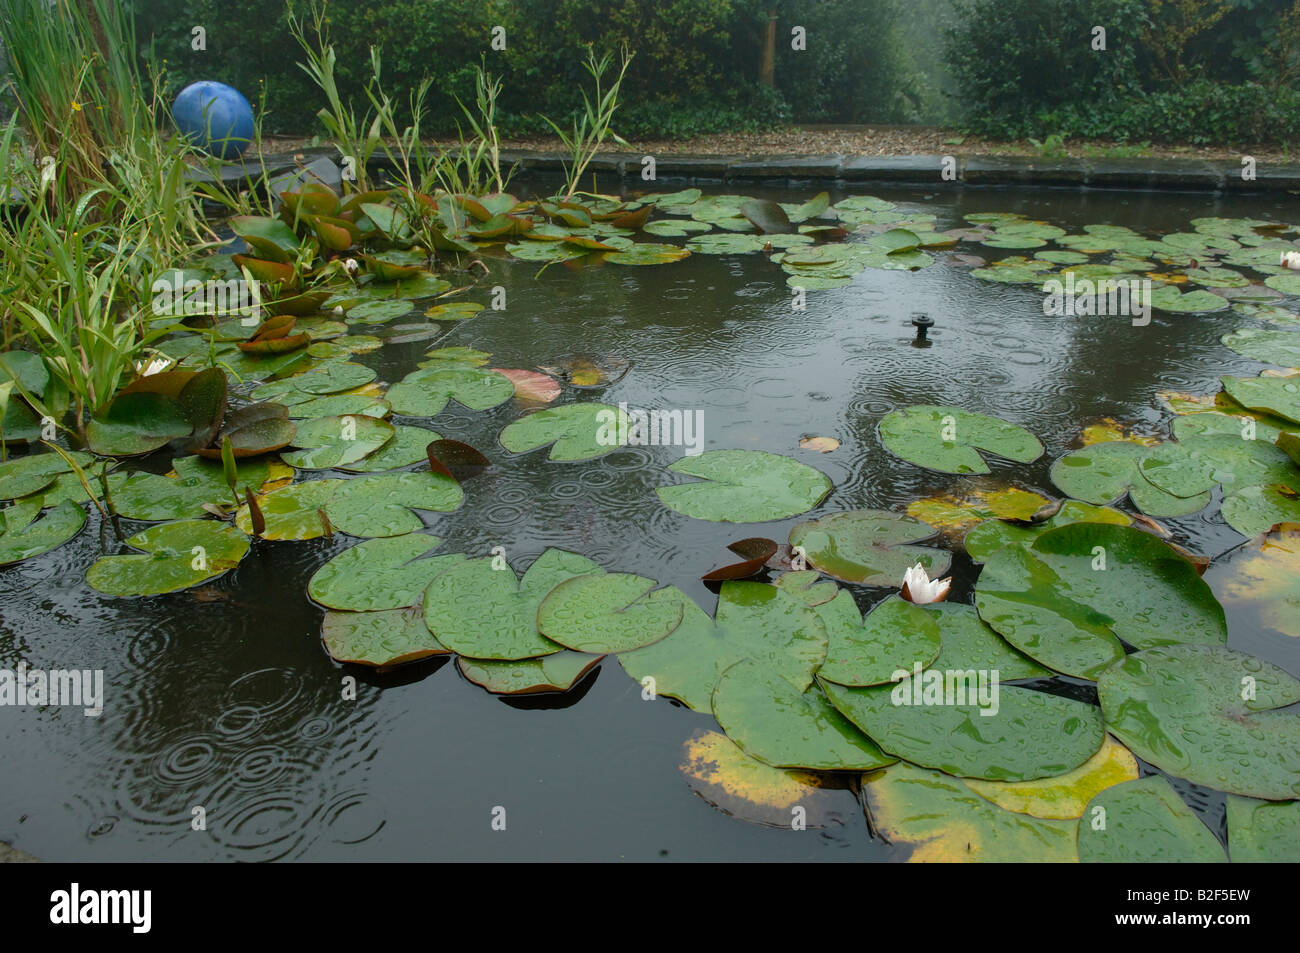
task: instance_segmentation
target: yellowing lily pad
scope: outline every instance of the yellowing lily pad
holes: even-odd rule
[[[1090,759],[1071,771],[1059,776],[1020,782],[1000,782],[969,779],[965,783],[974,791],[1005,810],[1042,818],[1067,819],[1080,817],[1091,799],[1104,789],[1138,777],[1138,763],[1131,752],[1108,735],[1102,746]]]

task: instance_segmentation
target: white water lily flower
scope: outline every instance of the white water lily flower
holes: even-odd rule
[[[350,274],[356,274],[359,269],[359,264],[357,260],[353,258],[347,258],[344,262],[344,269]]]
[[[1286,251],[1281,253],[1281,265],[1289,269],[1300,271],[1300,251]]]
[[[135,367],[140,377],[147,377],[162,372],[172,365],[172,359],[164,357],[157,357],[147,363],[140,361],[135,361]]]
[[[951,584],[951,577],[942,579],[930,580],[926,571],[922,564],[919,562],[905,572],[901,589],[901,595],[905,600],[918,604],[925,604],[945,601]]]

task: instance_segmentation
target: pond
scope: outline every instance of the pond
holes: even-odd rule
[[[0,570],[0,667],[103,669],[106,705],[97,719],[70,708],[12,708],[0,717],[0,839],[47,860],[905,860],[913,848],[874,836],[851,776],[806,789],[809,830],[790,829],[785,808],[751,821],[743,808],[683,769],[716,720],[665,697],[650,699],[611,654],[564,693],[496,696],[465,677],[452,656],[434,656],[385,672],[334,662],[321,646],[322,609],[306,593],[314,572],[359,541],[342,533],[300,542],[257,542],[234,570],[205,585],[159,596],[114,599],[87,586],[86,569],[117,546],[92,508],[86,530],[63,547]],[[488,367],[537,370],[579,355],[627,369],[616,381],[590,391],[568,388],[555,405],[585,400],[683,413],[702,422],[702,450],[766,450],[825,473],[833,489],[809,511],[775,522],[733,523],[694,519],[663,504],[655,489],[687,480],[667,469],[686,453],[678,446],[626,446],[582,463],[550,461],[544,450],[512,456],[497,443],[501,430],[533,405],[514,399],[477,412],[452,402],[431,420],[408,420],[483,450],[494,466],[464,482],[464,501],[454,512],[419,512],[446,552],[486,557],[496,548],[519,573],[549,547],[580,553],[610,572],[634,573],[678,588],[711,615],[719,596],[700,576],[733,560],[725,547],[746,536],[785,542],[794,526],[829,514],[862,509],[902,511],[924,497],[1014,486],[1056,498],[1051,464],[1079,446],[1083,427],[1112,418],[1138,433],[1168,437],[1171,414],[1161,393],[1215,394],[1224,375],[1254,377],[1269,366],[1222,345],[1225,333],[1262,324],[1239,310],[1184,315],[1157,309],[1146,327],[1119,316],[1045,316],[1039,285],[983,281],[947,250],[935,250],[935,264],[915,271],[866,268],[842,286],[811,290],[797,311],[783,270],[763,254],[700,254],[658,267],[546,267],[484,251],[488,272],[464,298],[486,305],[500,286],[507,306],[446,325],[443,338],[393,344],[351,357],[391,385],[415,368],[430,348],[467,347],[491,354]],[[1294,201],[1194,194],[984,191],[937,192],[880,188],[873,193],[907,213],[932,213],[935,231],[968,226],[967,215],[1013,212],[1076,233],[1091,223],[1130,227],[1148,237],[1191,231],[1193,219],[1216,217],[1295,222]],[[891,455],[876,432],[883,416],[913,405],[956,407],[1019,424],[1041,440],[1044,453],[1025,465],[992,456],[989,476],[953,476]],[[1248,602],[1228,605],[1228,645],[1300,675],[1300,641],[1281,634]],[[1217,488],[1211,505],[1188,516],[1158,518],[1179,545],[1215,560],[1245,540],[1219,517]],[[1225,794],[1170,775],[1175,789],[1214,832],[1225,828]],[[929,545],[953,549],[951,604],[971,604],[979,569],[948,535]],[[1089,679],[1058,675],[1048,691],[1096,704],[1096,689]],[[892,586],[843,585],[863,612],[894,595]],[[802,203],[816,191],[749,188],[745,194]],[[992,259],[1035,252],[970,244],[958,250]],[[929,348],[913,347],[915,313],[933,318]],[[799,447],[806,436],[833,436],[839,447],[824,453]],[[198,807],[207,829],[193,830]]]

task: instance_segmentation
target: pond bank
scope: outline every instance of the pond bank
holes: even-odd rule
[[[770,156],[724,155],[654,155],[653,179],[648,177],[648,164],[640,153],[602,152],[589,164],[592,173],[645,183],[648,189],[656,182],[714,185],[734,183],[789,187],[844,185],[855,186],[874,182],[942,188],[983,187],[1124,189],[1240,193],[1271,193],[1300,192],[1300,163],[1257,163],[1253,179],[1243,179],[1241,160],[1198,158],[1044,158],[1021,156],[969,156],[932,154],[864,156],[843,154]],[[502,166],[518,165],[520,171],[543,174],[563,172],[566,157],[554,152],[538,150],[502,150]],[[332,146],[263,155],[266,170],[274,174],[336,153]],[[223,178],[230,182],[246,176],[257,177],[256,158],[250,156],[247,165],[232,163],[223,168]],[[379,170],[387,164],[381,156],[371,162]]]

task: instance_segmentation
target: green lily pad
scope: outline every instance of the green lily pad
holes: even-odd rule
[[[765,237],[753,234],[728,232],[696,236],[685,245],[693,253],[716,255],[745,254],[761,252],[766,243]]]
[[[238,565],[250,548],[250,540],[244,533],[224,523],[199,519],[164,523],[150,528],[127,539],[125,543],[143,554],[103,556],[88,568],[86,578],[90,586],[101,593],[117,596],[152,595],[177,591],[208,582]]]
[[[1152,648],[1130,655],[1098,678],[1098,691],[1109,729],[1139,757],[1169,774],[1227,793],[1272,800],[1294,799],[1300,794],[1300,715],[1282,710],[1300,700],[1300,682],[1278,667],[1257,658],[1219,646],[1181,645]]]
[[[951,554],[943,550],[909,544],[928,539],[936,535],[932,526],[912,517],[881,510],[861,510],[834,514],[794,526],[789,537],[790,547],[800,547],[810,565],[829,576],[847,582],[877,586],[900,586],[906,570],[917,563],[921,564],[932,578],[941,577],[951,564]]]
[[[1272,802],[1230,795],[1226,798],[1226,811],[1228,827],[1228,850],[1233,863],[1294,863],[1300,860],[1300,801]]]
[[[484,310],[484,305],[475,302],[459,301],[432,306],[425,311],[425,315],[436,320],[462,320],[470,318]]]
[[[575,576],[557,585],[540,603],[537,614],[537,628],[544,637],[576,651],[600,654],[628,651],[659,641],[678,627],[683,616],[684,597],[675,589],[654,590],[655,580],[626,573]]]
[[[414,309],[411,303],[406,300],[376,300],[359,303],[347,311],[348,323],[377,324],[387,322],[411,313]]]
[[[464,560],[464,554],[449,554],[420,559],[443,542],[439,537],[419,533],[411,534],[367,540],[337,555],[318,570],[308,582],[308,593],[312,599],[328,608],[351,611],[371,611],[402,608],[416,604],[432,578]]]
[[[689,234],[693,234],[709,232],[712,226],[708,223],[689,219],[670,219],[650,222],[643,227],[643,231],[649,234],[661,237],[683,237]]]
[[[1300,522],[1300,497],[1288,488],[1273,486],[1250,486],[1234,492],[1225,498],[1219,513],[1231,527],[1243,536],[1253,537],[1280,523]]]
[[[1193,436],[1177,443],[1166,443],[1152,449],[1139,463],[1139,471],[1146,480],[1161,490],[1182,497],[1194,496],[1221,484],[1226,494],[1249,486],[1288,485],[1300,491],[1300,471],[1285,452],[1266,440],[1245,440],[1239,433]]]
[[[469,560],[434,578],[424,596],[424,622],[440,641],[462,656],[477,659],[511,661],[534,658],[560,652],[564,647],[541,635],[538,629],[538,608],[544,598],[560,583],[575,577],[602,574],[604,570],[585,556],[557,549],[547,549],[518,581],[510,568],[496,569],[497,556]]]
[[[422,462],[427,459],[426,449],[429,443],[442,439],[440,433],[420,427],[400,424],[394,425],[395,435],[377,450],[357,461],[337,467],[347,472],[369,473],[391,470]]]
[[[949,473],[983,474],[990,471],[978,450],[1023,463],[1033,462],[1043,453],[1043,447],[1036,437],[1023,428],[996,418],[948,406],[918,405],[887,414],[879,423],[880,437],[886,448],[900,458],[927,468]]]
[[[1044,819],[1008,811],[978,795],[964,780],[902,762],[868,778],[862,789],[876,830],[892,844],[912,845],[909,862],[975,862],[1008,863],[1041,862],[1068,863],[1076,861],[1075,820]]]
[[[692,709],[705,712],[712,711],[712,693],[722,672],[743,659],[756,659],[802,692],[811,685],[814,671],[823,663],[827,649],[826,627],[818,615],[804,600],[783,588],[755,582],[729,581],[721,585],[715,618],[711,618],[692,601],[684,598],[682,622],[666,639],[617,657],[627,674],[643,684],[652,678],[655,692],[677,699]]]
[[[918,765],[935,768],[954,775],[994,780],[1023,781],[1063,774],[1086,762],[1101,746],[1105,736],[1099,709],[1075,700],[1015,686],[999,686],[994,695],[989,674],[984,699],[978,698],[976,671],[932,669],[900,680],[897,685],[866,688],[850,688],[823,681],[827,696],[835,706],[887,752]]]
[[[872,770],[894,762],[834,708],[815,685],[801,692],[777,672],[752,658],[737,662],[722,673],[713,693],[713,711],[724,731],[744,752],[774,767],[796,767],[817,770]]]
[[[289,409],[289,419],[298,420],[322,417],[347,416],[368,416],[382,419],[390,413],[391,407],[386,401],[364,394],[335,394],[310,399],[293,405]]]
[[[269,540],[309,540],[326,535],[327,529],[322,514],[325,507],[345,481],[337,479],[325,479],[292,484],[269,492],[258,497],[257,502],[265,521],[262,537]],[[254,529],[249,508],[245,503],[236,513],[236,525],[246,533],[252,534]]]
[[[1262,362],[1288,367],[1300,367],[1300,334],[1294,331],[1247,328],[1225,335],[1222,339],[1222,343],[1243,356]]]
[[[698,519],[726,522],[767,522],[796,516],[816,506],[831,490],[831,482],[821,471],[788,457],[759,451],[741,450],[716,450],[682,458],[668,468],[673,472],[701,478],[702,482],[660,487],[656,491],[663,503],[679,513]]]
[[[159,393],[142,391],[119,395],[101,416],[93,417],[88,421],[86,430],[89,448],[97,454],[105,456],[127,456],[144,454],[160,448],[173,439],[189,435],[195,429],[181,405],[175,398]]]
[[[84,527],[86,512],[75,503],[65,499],[42,515],[43,501],[39,496],[17,502],[0,511],[0,566],[8,565],[48,552],[73,538]]]
[[[1209,291],[1197,290],[1184,293],[1179,291],[1177,287],[1170,285],[1158,285],[1151,290],[1148,302],[1152,308],[1164,311],[1178,313],[1207,313],[1225,310],[1231,305],[1228,299]]]
[[[1264,280],[1265,285],[1286,295],[1300,296],[1300,275],[1290,274],[1275,274]]]
[[[892,596],[875,606],[864,618],[859,612],[851,594],[842,589],[831,602],[822,604],[817,610],[827,628],[829,643],[826,660],[818,671],[820,679],[847,686],[860,687],[890,683],[899,670],[910,672],[915,663],[927,668],[939,655],[941,643],[938,617],[898,596]]]
[[[322,642],[332,658],[339,662],[364,665],[383,669],[437,655],[449,654],[450,650],[444,646],[428,631],[418,606],[365,612],[327,611],[323,616],[321,630]]]
[[[283,384],[302,393],[316,396],[334,394],[364,386],[374,380],[377,375],[375,370],[360,364],[343,361],[328,361],[300,374],[285,380]],[[262,399],[267,396],[273,396],[266,393],[274,385],[269,385],[254,392],[254,399]]]
[[[383,420],[363,415],[310,418],[298,425],[294,443],[300,449],[281,453],[284,462],[298,469],[327,469],[355,463],[386,444],[396,433],[393,425]]]
[[[467,679],[495,694],[519,695],[568,691],[590,671],[604,657],[565,650],[545,657],[513,661],[494,661],[462,657],[457,658],[458,668]]]
[[[1144,863],[1206,863],[1227,862],[1227,855],[1217,837],[1198,819],[1165,778],[1155,776],[1125,782],[1106,789],[1092,799],[1080,820],[1078,830],[1079,859],[1083,862]]]
[[[1039,662],[1065,674],[1094,679],[1125,654],[1120,640],[1140,648],[1186,643],[1223,644],[1228,634],[1223,610],[1191,562],[1151,534],[1131,527],[1096,523],[1075,523],[1042,533],[1030,547],[1008,546],[991,553],[976,585],[975,602],[982,619],[1019,650]]]
[[[1252,378],[1221,377],[1225,391],[1230,397],[1244,407],[1274,415],[1296,424],[1300,424],[1300,377],[1261,377]]]
[[[412,416],[431,417],[441,412],[451,399],[472,410],[486,410],[505,402],[513,396],[514,388],[509,379],[491,370],[453,361],[439,361],[437,365],[413,371],[389,389],[386,396],[395,413]]]
[[[603,403],[578,403],[539,410],[509,424],[501,433],[499,439],[502,446],[512,453],[524,453],[552,444],[548,459],[560,461],[572,461],[592,459],[613,451],[627,443],[630,430],[630,418],[620,409]]]
[[[204,503],[229,507],[234,500],[221,463],[196,456],[176,458],[172,463],[177,475],[170,477],[144,472],[110,475],[109,483],[115,511],[124,518],[148,521],[200,518],[205,514]],[[238,494],[248,485],[255,490],[270,479],[293,475],[291,470],[279,464],[273,465],[265,460],[243,460],[236,468]]]
[[[1142,460],[1151,453],[1151,448],[1123,440],[1097,443],[1066,454],[1056,460],[1051,469],[1051,481],[1066,495],[1099,506],[1114,504],[1127,495],[1142,512],[1154,517],[1165,517],[1187,515],[1204,508],[1212,498],[1208,492],[1182,498],[1166,492],[1145,479],[1139,467]]]
[[[21,389],[38,397],[42,396],[49,381],[49,373],[43,359],[39,355],[23,350],[10,350],[0,353],[0,384],[11,381],[16,383],[15,394]]]
[[[72,472],[67,462],[59,453],[48,452],[30,454],[0,462],[0,500],[12,500],[31,495],[51,487],[60,476]],[[82,468],[90,466],[94,459],[91,455],[74,451],[68,454]]]
[[[363,537],[393,537],[415,532],[423,527],[423,522],[412,510],[451,512],[459,507],[463,498],[463,490],[454,478],[430,471],[382,473],[346,480],[337,489],[325,507],[326,514],[334,528],[349,535]]]
[[[1056,514],[1036,526],[1023,525],[998,519],[986,520],[971,528],[964,537],[964,546],[971,559],[978,563],[986,562],[992,554],[1006,546],[1015,545],[1027,548],[1044,532],[1073,523],[1086,522],[1104,523],[1127,526],[1133,522],[1125,513],[1112,509],[1071,500],[1065,502]]]

